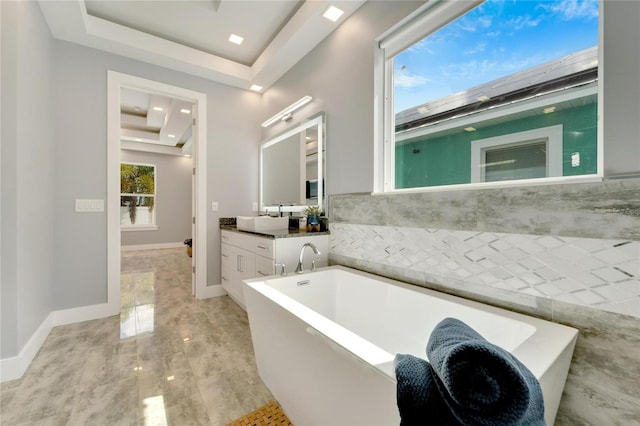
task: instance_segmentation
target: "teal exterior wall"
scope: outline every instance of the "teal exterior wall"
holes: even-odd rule
[[[563,176],[595,174],[597,170],[597,103],[593,102],[547,114],[538,115],[480,128],[476,131],[468,132],[461,129],[457,132],[443,136],[427,136],[422,139],[396,146],[395,180],[397,189],[471,183],[471,141],[483,139],[561,124],[563,125]],[[571,155],[576,152],[580,152],[580,165],[576,168],[571,166]]]

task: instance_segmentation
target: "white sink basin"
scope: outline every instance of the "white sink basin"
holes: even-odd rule
[[[281,217],[257,216],[250,217],[244,216],[237,216],[236,221],[237,229],[252,232],[275,231],[287,230],[289,226],[289,216]]]

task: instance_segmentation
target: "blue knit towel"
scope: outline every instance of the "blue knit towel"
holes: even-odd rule
[[[397,383],[397,403],[401,419],[400,426],[423,426],[428,424],[436,426],[459,426],[460,424],[450,411],[441,396],[434,382],[437,378],[430,364],[426,361],[411,355],[397,354],[395,358],[395,367]]]
[[[401,418],[401,426],[409,426],[431,424],[439,426],[468,425],[504,426],[509,425],[545,426],[542,392],[539,383],[532,373],[510,353],[490,343],[463,322],[452,318],[446,318],[435,327],[427,345],[427,354],[431,363],[411,355],[396,354],[397,402]]]
[[[431,335],[427,347],[428,358],[439,380],[434,380],[440,394],[451,412],[464,425],[527,425],[536,426],[545,425],[543,398],[540,384],[533,374],[517,359],[509,352],[485,340],[481,335],[461,321],[451,318],[446,318],[437,325]]]

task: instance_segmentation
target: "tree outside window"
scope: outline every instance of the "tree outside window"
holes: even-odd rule
[[[120,222],[122,227],[141,226],[155,225],[154,204],[155,206],[155,166],[147,164],[121,163],[121,207]]]

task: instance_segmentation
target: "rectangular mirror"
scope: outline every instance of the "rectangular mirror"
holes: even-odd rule
[[[263,142],[260,146],[260,211],[268,211],[269,207],[282,206],[288,206],[283,211],[297,211],[308,205],[317,205],[323,208],[325,167],[324,118],[324,113],[320,113]]]

